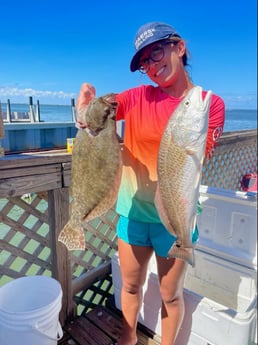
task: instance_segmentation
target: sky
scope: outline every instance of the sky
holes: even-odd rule
[[[105,1],[77,0],[70,1],[42,0],[10,0],[1,2],[0,59],[0,102],[5,103],[9,98],[12,103],[27,103],[30,96],[44,104],[70,104],[72,98],[76,98],[82,83],[88,82],[95,86],[98,96],[111,92],[120,92],[126,89],[150,82],[147,76],[141,75],[138,71],[133,73],[129,70],[130,60],[134,53],[133,43],[136,32],[141,25],[151,21],[161,21],[172,25],[185,40],[190,54],[190,64],[189,73],[194,84],[210,89],[224,99],[227,109],[257,109],[257,0],[223,0],[141,1],[137,0],[121,1]]]

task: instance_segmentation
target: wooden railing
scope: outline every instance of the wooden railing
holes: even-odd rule
[[[116,250],[116,234],[115,229],[118,216],[113,208],[104,215],[85,225],[86,250],[68,252],[62,243],[57,241],[58,235],[69,217],[69,189],[71,177],[71,155],[64,150],[16,154],[10,154],[0,158],[0,286],[13,279],[27,275],[50,275],[57,279],[61,284],[63,291],[63,303],[60,318],[62,324],[76,314],[80,315],[86,310],[94,305],[103,303],[106,298],[112,294],[111,257]],[[257,149],[256,130],[224,134],[212,159],[206,162],[203,171],[203,183],[214,187],[241,190],[241,178],[245,173],[256,172],[257,163],[256,158]]]

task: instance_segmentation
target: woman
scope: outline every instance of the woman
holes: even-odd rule
[[[130,68],[132,72],[138,70],[146,75],[158,86],[145,85],[128,90],[116,95],[116,99],[118,103],[117,120],[125,119],[125,127],[123,157],[123,173],[116,208],[120,218],[117,226],[118,246],[122,280],[121,303],[124,320],[123,332],[116,345],[135,345],[137,341],[136,328],[138,315],[142,300],[142,287],[145,281],[148,263],[154,250],[156,258],[162,302],[161,316],[162,320],[162,334],[161,345],[173,345],[177,335],[184,316],[183,286],[186,267],[186,263],[179,259],[167,258],[167,254],[175,239],[172,235],[168,233],[162,224],[154,204],[154,200],[157,178],[157,159],[160,141],[168,119],[189,90],[194,86],[190,79],[186,70],[187,62],[187,55],[186,44],[174,28],[167,24],[158,22],[152,22],[141,26],[136,35],[135,44],[136,51],[131,61]],[[223,130],[224,120],[224,102],[217,96],[213,94],[209,116],[209,125],[206,148],[206,157],[210,157]],[[83,84],[77,102],[77,110],[88,104],[91,98],[95,97],[95,89],[89,84]],[[81,127],[85,126],[78,117],[78,123]]]

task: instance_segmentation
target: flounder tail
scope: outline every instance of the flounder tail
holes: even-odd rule
[[[58,241],[62,242],[67,248],[69,250],[85,250],[85,241],[84,232],[82,227],[74,226],[69,222],[68,222],[61,231],[58,237]]]
[[[193,267],[195,267],[195,261],[194,252],[194,248],[187,248],[179,246],[175,242],[168,252],[168,257],[171,258],[178,258],[186,262],[192,266]]]

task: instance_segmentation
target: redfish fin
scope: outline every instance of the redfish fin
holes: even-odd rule
[[[194,250],[193,248],[187,248],[179,246],[175,243],[170,249],[168,253],[168,257],[171,258],[178,258],[186,262],[192,266],[193,267],[195,267],[195,263]]]
[[[67,248],[69,250],[85,250],[85,240],[83,228],[81,227],[71,226],[73,225],[69,222],[68,222],[61,231],[58,237],[58,241],[62,242]]]

